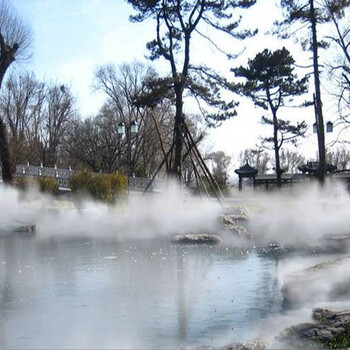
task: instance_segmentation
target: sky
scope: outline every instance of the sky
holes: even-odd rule
[[[10,0],[21,17],[31,25],[33,32],[33,56],[28,62],[22,62],[11,68],[33,71],[38,78],[69,85],[73,93],[77,98],[78,108],[83,118],[96,114],[106,97],[100,92],[94,91],[93,86],[94,72],[99,65],[110,63],[117,65],[138,60],[147,63],[145,57],[147,53],[145,43],[154,37],[154,24],[150,21],[139,24],[131,23],[128,18],[133,12],[132,8],[122,0]],[[243,25],[251,28],[258,27],[260,32],[258,36],[245,42],[229,42],[221,36],[214,37],[222,46],[235,53],[243,51],[242,55],[233,62],[229,62],[210,45],[201,41],[193,41],[192,52],[194,62],[202,62],[217,69],[230,79],[234,77],[229,68],[247,64],[247,58],[252,58],[266,47],[272,50],[285,46],[293,53],[296,60],[308,61],[309,54],[303,53],[293,41],[281,42],[275,37],[267,37],[263,34],[271,28],[272,22],[280,15],[274,0],[260,0],[257,4],[246,12],[243,18]],[[250,101],[241,98],[238,115],[210,132],[205,144],[205,151],[222,150],[232,157],[232,168],[239,167],[238,159],[239,153],[245,149],[255,147],[261,135],[271,135],[272,131],[269,126],[262,126],[260,122],[262,111],[254,107]],[[310,126],[308,139],[297,149],[308,158],[314,158],[317,150],[317,139]],[[314,122],[312,109],[302,111],[293,109],[284,112],[287,117],[300,121],[305,120],[311,127]],[[160,71],[166,72],[169,66],[164,62],[158,61],[152,64]],[[333,109],[326,104],[326,121],[335,119]],[[188,102],[185,106],[186,113],[196,113],[195,106]],[[336,135],[326,135],[326,141],[330,142]],[[310,85],[309,97],[312,92],[312,85]],[[238,99],[233,94],[231,99]]]

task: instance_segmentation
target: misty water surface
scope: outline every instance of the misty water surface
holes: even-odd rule
[[[165,238],[121,242],[95,238],[58,236],[41,240],[34,237],[9,236],[0,238],[1,267],[0,348],[154,348],[195,347],[203,345],[219,346],[250,337],[252,330],[266,317],[281,310],[280,288],[275,277],[276,260],[251,253],[243,253],[229,246],[224,247],[180,246],[172,244]]]
[[[0,189],[0,224],[19,222],[36,223],[38,230],[35,236],[0,233],[0,348],[194,348],[202,346],[220,347],[235,342],[254,339],[258,336],[272,337],[289,325],[310,321],[312,304],[300,312],[283,312],[281,288],[285,276],[318,263],[335,257],[316,256],[309,260],[297,260],[294,256],[281,261],[269,255],[260,255],[252,248],[240,250],[240,243],[227,233],[222,244],[215,246],[182,246],[170,243],[172,235],[195,232],[216,232],[222,208],[216,203],[183,197],[177,188],[160,196],[131,198],[119,207],[111,208],[87,201],[83,207],[53,203],[52,199],[34,193],[25,199],[12,189]],[[245,203],[250,219],[250,228],[256,241],[314,246],[322,243],[322,236],[329,234],[348,234],[350,199],[347,191],[341,188],[332,187],[322,192],[315,188],[294,193],[271,195],[254,193],[254,198],[237,197],[236,203]]]

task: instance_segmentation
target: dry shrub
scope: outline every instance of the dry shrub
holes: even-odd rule
[[[122,174],[118,172],[110,174],[97,174],[83,171],[74,173],[69,179],[69,185],[71,189],[74,194],[83,195],[87,195],[97,200],[99,200],[109,204],[114,202],[117,198],[121,198],[126,194],[128,185],[126,177]]]

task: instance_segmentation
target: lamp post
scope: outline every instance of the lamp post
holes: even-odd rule
[[[117,132],[123,139],[126,135],[127,149],[127,165],[128,169],[127,173],[128,177],[128,185],[130,185],[130,178],[132,169],[131,168],[131,139],[132,135],[134,135],[138,133],[138,124],[134,119],[133,122],[132,120],[128,126],[127,126],[122,122],[119,123]]]

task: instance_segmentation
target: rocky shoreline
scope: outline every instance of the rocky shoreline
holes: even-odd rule
[[[330,254],[333,258],[284,276],[285,280],[282,286],[281,291],[285,304],[289,307],[298,307],[305,304],[314,305],[318,302],[336,301],[349,299],[350,293],[350,255],[338,257],[340,253],[347,253],[350,243],[350,235],[332,235],[321,238],[317,241],[296,245],[282,245],[276,242],[265,241],[258,241],[253,232],[249,232],[249,214],[241,207],[227,209],[218,219],[217,233],[203,233],[179,234],[173,237],[172,242],[178,244],[191,244],[196,245],[201,244],[218,245],[223,243],[225,235],[234,238],[243,246],[262,254],[272,254],[279,257],[294,256],[291,254],[307,256],[326,256]],[[288,327],[278,334],[273,334],[270,340],[274,344],[272,348],[267,340],[259,338],[246,343],[238,342],[225,346],[222,350],[253,350],[274,349],[277,343],[278,348],[299,349],[310,348],[314,349],[325,348],[350,348],[350,310],[336,310],[329,308],[315,308],[312,312],[312,322],[296,324]],[[203,347],[207,350],[211,347]]]
[[[310,305],[320,302],[349,300],[350,292],[350,255],[338,256],[342,253],[348,253],[350,244],[350,235],[338,235],[334,234],[322,238],[321,240],[300,246],[282,246],[274,242],[260,242],[254,246],[258,252],[268,254],[285,255],[289,253],[305,253],[322,256],[324,254],[336,254],[333,259],[324,261],[288,276],[281,290],[285,304],[291,306],[297,306],[306,302]],[[312,312],[312,322],[298,324],[288,327],[278,334],[273,335],[273,339],[284,348],[297,348],[301,349],[310,348],[314,349],[323,348],[333,349],[338,348],[345,349],[350,347],[350,309],[314,308]],[[247,213],[242,209],[237,213],[221,215],[222,225],[240,238],[250,241],[254,241],[254,234],[247,231],[249,221]],[[268,342],[262,338],[246,343],[236,343],[226,346],[224,350],[261,350],[270,348]]]
[[[350,347],[350,310],[335,310],[317,308],[313,310],[312,315],[314,322],[295,325],[284,330],[281,334],[277,336],[277,339],[286,343],[292,346],[317,348],[318,347],[333,349],[338,348],[344,349]]]

